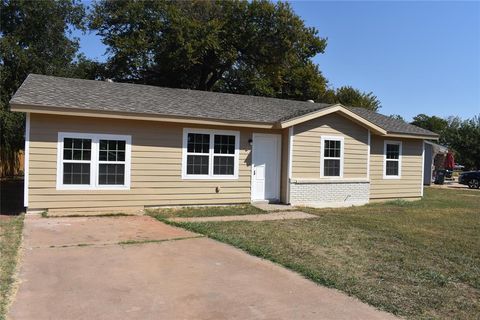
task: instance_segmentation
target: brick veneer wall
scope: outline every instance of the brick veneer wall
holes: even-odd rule
[[[352,182],[348,181],[303,182],[295,181],[290,182],[290,202],[294,205],[309,205],[319,207],[333,207],[357,205],[362,205],[368,203],[369,197],[370,183],[366,181],[356,181]]]

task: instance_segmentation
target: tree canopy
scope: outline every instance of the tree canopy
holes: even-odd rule
[[[337,89],[335,93],[336,100],[343,105],[348,106],[360,107],[376,111],[382,106],[378,98],[372,92],[364,93],[350,86],[344,86]]]
[[[455,153],[455,161],[463,165],[468,169],[480,169],[480,114],[470,119],[463,120],[458,117],[450,117],[446,119],[435,116],[430,116],[423,114],[419,114],[413,118],[413,124],[436,133],[440,135],[439,143],[446,146]]]
[[[30,72],[49,75],[72,76],[86,77],[87,72],[90,68],[86,59],[78,54],[79,45],[78,40],[70,37],[68,33],[71,28],[84,29],[85,9],[77,0],[44,1],[12,0],[2,0],[0,11],[0,113],[2,133],[1,145],[3,156],[23,148],[24,118],[23,114],[9,112],[8,101]],[[82,74],[78,74],[78,70],[83,70]]]
[[[263,1],[166,1],[102,0],[95,2],[89,11],[80,0],[45,0],[36,2],[25,0],[2,0],[0,11],[0,111],[2,134],[1,145],[2,153],[15,152],[23,147],[24,115],[9,112],[8,102],[29,73],[93,79],[111,78],[116,81],[264,96],[290,99],[332,103],[338,102],[378,110],[380,103],[373,93],[364,93],[351,87],[332,88],[312,58],[325,52],[327,39],[320,37],[317,29],[306,26],[304,22],[292,9],[288,3]],[[107,60],[105,64],[89,60],[79,50],[79,40],[72,35],[75,30],[92,31],[97,33],[107,47]]]
[[[425,114],[419,114],[413,118],[412,124],[423,128],[429,130],[438,134],[442,134],[444,130],[448,127],[448,121],[445,119],[435,116],[429,116]]]
[[[317,29],[307,27],[287,3],[262,1],[247,2],[243,1],[189,1],[181,2],[159,1],[106,1],[95,3],[90,25],[100,35],[110,54],[108,64],[109,76],[116,80],[163,86],[207,90],[285,98],[322,100],[327,90],[327,82],[316,65],[310,59],[326,49],[326,39],[319,37]]]

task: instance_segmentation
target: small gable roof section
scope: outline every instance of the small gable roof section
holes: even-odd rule
[[[182,89],[167,88],[155,86],[77,79],[30,74],[12,98],[10,102],[13,111],[61,114],[92,115],[101,117],[143,119],[166,121],[187,122],[270,128],[283,128],[334,112],[337,112],[381,135],[398,134],[410,136],[420,136],[435,140],[438,136],[434,133],[392,118],[361,108],[345,107],[339,104],[326,104],[243,95]]]

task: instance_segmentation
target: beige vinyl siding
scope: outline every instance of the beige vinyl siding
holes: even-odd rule
[[[185,124],[183,125],[150,121],[144,121],[32,114],[30,134],[29,209],[82,208],[97,208],[112,207],[211,204],[225,204],[250,202],[251,161],[249,140],[254,132],[268,132],[262,129],[222,127],[209,127]],[[131,164],[131,190],[90,190],[84,191],[56,190],[57,142],[59,132],[100,133],[108,134],[131,135],[132,139]],[[239,178],[230,180],[181,180],[183,127],[240,131]],[[282,133],[275,130],[268,130],[269,133]],[[216,187],[220,187],[220,192],[216,193]]]
[[[367,179],[368,132],[367,129],[340,115],[336,114],[331,114],[315,119],[294,126],[293,150],[292,163],[292,179],[320,179],[321,139],[322,136],[344,136],[344,171],[343,178],[347,179],[354,178]]]
[[[388,138],[372,135],[371,138],[370,178],[370,199],[387,199],[398,198],[421,197],[421,185],[423,180],[422,171],[422,162],[423,140],[417,139],[406,139]],[[401,177],[398,179],[383,179],[384,162],[384,140],[397,141],[402,141]]]

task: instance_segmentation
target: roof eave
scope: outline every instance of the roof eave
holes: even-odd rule
[[[257,122],[235,120],[217,119],[190,117],[140,113],[120,112],[97,110],[90,110],[70,108],[55,107],[42,105],[26,104],[11,102],[11,110],[15,112],[46,114],[61,115],[76,116],[119,119],[138,120],[169,122],[195,124],[206,125],[227,126],[271,129],[275,128],[275,123]]]
[[[437,141],[439,140],[439,136],[437,135],[433,135],[419,134],[413,133],[409,134],[401,133],[389,132],[384,136],[388,137],[397,138],[412,138],[416,139],[433,140]]]

